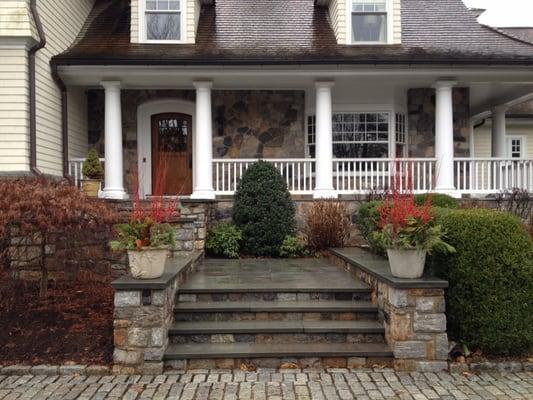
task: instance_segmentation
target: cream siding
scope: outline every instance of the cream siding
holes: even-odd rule
[[[29,171],[29,103],[28,58],[26,48],[0,48],[0,164],[0,172],[13,171]]]
[[[490,122],[482,126],[475,129],[474,138],[474,157],[481,158],[491,157],[491,126]],[[506,134],[509,136],[522,136],[526,138],[526,144],[527,148],[526,153],[526,158],[533,159],[533,120],[530,124],[520,123],[516,123],[511,119],[507,120]]]
[[[328,11],[332,28],[339,44],[351,44],[351,20],[350,13],[352,0],[330,0],[328,7]],[[389,32],[392,32],[392,36],[389,41],[389,43],[396,44],[401,44],[401,0],[388,0],[390,12],[388,28]]]
[[[184,43],[195,43],[196,32],[200,15],[201,4],[199,0],[182,0],[184,12],[182,20],[184,26],[182,31],[184,34]],[[131,22],[130,37],[131,43],[138,43],[143,42],[141,24],[143,19],[140,13],[143,8],[140,2],[144,1],[146,0],[131,0]]]
[[[70,87],[68,90],[68,115],[69,137],[69,157],[78,158],[84,157],[87,155],[88,147],[88,136],[87,96],[84,88],[74,88]]]
[[[37,167],[44,173],[62,175],[61,94],[51,75],[50,60],[53,55],[61,53],[71,45],[79,32],[93,5],[93,0],[79,0],[66,7],[64,2],[59,0],[38,1],[38,9],[45,33],[47,42],[46,47],[37,52],[36,61],[36,104],[37,126]],[[87,128],[82,123],[76,122],[69,126],[69,140],[75,143],[79,143],[87,140]],[[68,108],[69,120],[76,121],[82,121],[86,112],[82,101],[69,100]]]
[[[32,37],[36,40],[38,37],[36,27],[31,16],[28,0],[0,0],[0,37]]]

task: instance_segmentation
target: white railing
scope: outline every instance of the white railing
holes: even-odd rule
[[[371,191],[390,189],[395,179],[401,191],[412,188],[415,193],[420,193],[432,191],[434,182],[435,159],[423,158],[387,159],[378,158],[374,159],[333,159],[333,174],[334,188],[338,193],[345,194],[354,194],[367,193]]]
[[[494,193],[515,188],[533,191],[533,159],[488,158],[455,158],[454,163],[455,185],[456,189],[461,193],[483,194]]]
[[[287,184],[289,191],[293,194],[311,194],[314,187],[314,169],[315,159],[302,158],[300,159],[265,159],[264,161],[271,163],[275,166],[284,178]],[[244,172],[250,165],[259,160],[255,159],[213,159],[213,176],[215,193],[218,195],[232,195],[236,190],[239,182]]]
[[[81,180],[85,178],[84,177],[82,171],[83,163],[85,160],[85,158],[73,158],[69,159],[69,175],[73,176],[74,182],[76,187],[80,187],[81,183]],[[105,158],[100,158],[100,162],[103,164],[105,162]]]

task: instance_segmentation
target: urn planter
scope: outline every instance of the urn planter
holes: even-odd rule
[[[426,260],[427,250],[411,249],[387,249],[387,253],[392,274],[394,277],[401,278],[414,279],[422,277]]]
[[[82,192],[84,193],[89,197],[95,198],[98,197],[98,193],[100,188],[100,183],[102,182],[98,179],[83,179],[81,182],[82,188]]]
[[[161,277],[163,274],[166,260],[169,252],[168,249],[162,248],[151,248],[147,247],[139,250],[128,250],[128,256],[131,274],[133,278],[140,279],[153,279]]]

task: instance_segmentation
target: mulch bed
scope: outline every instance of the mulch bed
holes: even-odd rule
[[[110,285],[111,277],[100,276],[89,273],[80,273],[76,280],[50,281],[47,299],[39,300],[38,282],[12,281],[7,273],[0,273],[0,364],[6,365],[19,364],[63,364],[67,363],[107,365],[111,363],[113,348],[113,290]]]

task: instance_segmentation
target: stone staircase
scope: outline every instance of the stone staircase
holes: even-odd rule
[[[169,331],[169,345],[164,356],[165,365],[174,368],[239,368],[242,364],[263,367],[276,368],[288,363],[296,364],[300,367],[360,367],[377,365],[392,365],[392,353],[384,340],[384,327],[378,320],[378,309],[370,302],[371,290],[367,285],[356,280],[346,272],[321,260],[314,259],[296,260],[219,260],[207,259],[179,290],[174,310],[174,322]]]

